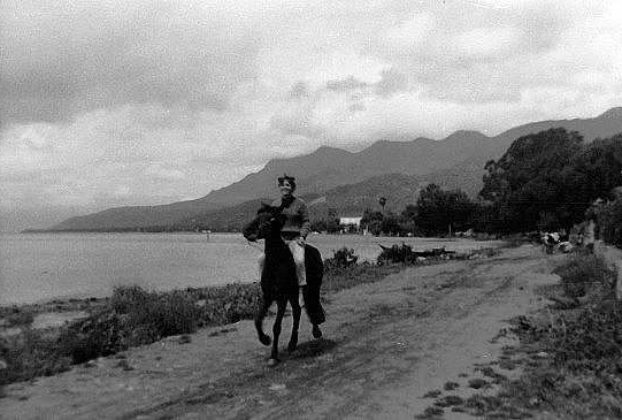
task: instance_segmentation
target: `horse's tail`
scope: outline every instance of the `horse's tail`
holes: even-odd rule
[[[324,271],[324,265],[321,254],[317,248],[307,244],[305,248],[305,268],[307,272],[307,286],[305,294],[305,309],[312,324],[319,325],[325,321],[325,313],[320,300],[320,294]]]

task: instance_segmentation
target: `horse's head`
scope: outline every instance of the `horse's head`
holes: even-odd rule
[[[273,235],[280,235],[280,231],[285,221],[285,216],[281,213],[281,208],[272,206],[267,204],[263,204],[257,212],[255,219],[248,224],[244,229],[243,234],[249,240],[253,241],[257,239],[264,239]]]

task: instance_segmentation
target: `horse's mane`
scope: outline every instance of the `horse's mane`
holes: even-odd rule
[[[270,204],[265,203],[261,203],[261,207],[257,210],[257,215],[268,214],[275,215],[281,213],[285,207],[282,203],[280,206],[273,206]]]

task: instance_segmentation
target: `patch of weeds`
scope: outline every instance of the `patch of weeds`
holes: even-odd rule
[[[575,298],[581,297],[586,295],[590,289],[594,289],[600,287],[604,287],[610,290],[613,284],[614,274],[608,267],[606,263],[602,257],[591,254],[576,254],[568,258],[566,263],[555,269],[552,273],[560,275],[561,283],[564,292],[568,297]]]
[[[524,369],[520,379],[511,382],[488,366],[477,367],[487,378],[501,384],[501,392],[495,397],[477,395],[470,398],[460,407],[466,409],[469,414],[491,418],[525,418],[530,416],[529,410],[540,413],[552,413],[559,418],[622,418],[622,321],[622,305],[612,298],[612,273],[595,255],[576,255],[570,257],[565,264],[556,269],[565,294],[572,298],[578,298],[579,304],[575,308],[562,310],[549,307],[533,317],[520,316],[512,320],[513,330],[518,336],[520,341],[513,354],[528,355],[517,360],[503,358],[498,366],[506,369],[521,363]]]
[[[475,369],[476,371],[480,371],[485,377],[491,378],[493,383],[498,384],[507,381],[507,377],[495,371],[492,367],[488,366],[480,366]]]
[[[425,419],[435,419],[442,418],[444,411],[442,408],[438,407],[428,407],[424,410],[423,414],[416,415],[415,418],[418,419],[424,420]]]
[[[518,361],[510,359],[501,359],[499,362],[499,367],[502,369],[513,371],[520,363]]]
[[[463,403],[464,401],[462,398],[456,395],[448,395],[436,401],[435,401],[434,405],[440,407],[446,407],[459,405]]]
[[[360,256],[355,255],[353,248],[347,248],[345,246],[333,252],[333,257],[324,261],[325,267],[328,269],[335,267],[342,268],[347,268],[356,265],[356,264]]]
[[[135,369],[129,364],[129,363],[126,359],[122,359],[115,365],[125,371],[131,371]]]
[[[5,309],[0,317],[4,323],[4,327],[8,328],[21,327],[27,327],[31,326],[34,320],[34,314],[29,310],[22,310],[17,307],[11,307]]]
[[[474,379],[469,380],[468,384],[470,388],[476,389],[480,389],[480,388],[489,386],[489,382],[485,380],[480,378],[476,378]]]
[[[461,405],[454,407],[452,411],[467,413],[473,416],[482,417],[489,419],[522,419],[532,417],[532,415],[521,407],[515,405],[510,401],[504,398],[497,396],[486,396],[477,394],[470,397]]]
[[[450,381],[449,381],[444,384],[444,390],[449,391],[453,390],[459,387],[461,385],[458,383]]]
[[[433,391],[428,391],[427,393],[423,395],[423,398],[435,398],[442,394],[442,391],[438,390],[431,390]]]
[[[479,416],[482,416],[494,411],[498,410],[502,405],[502,401],[498,397],[490,396],[484,396],[477,394],[468,398],[465,403],[463,407],[467,408],[469,413]]]
[[[230,332],[236,331],[236,329],[234,328],[226,328],[215,331],[214,331],[208,334],[209,337],[213,337],[229,333]]]
[[[325,271],[322,286],[322,296],[324,297],[326,293],[338,291],[354,287],[363,284],[376,282],[391,274],[399,272],[405,267],[403,264],[392,264],[374,265],[367,262],[359,263],[345,267],[329,264],[325,262]]]

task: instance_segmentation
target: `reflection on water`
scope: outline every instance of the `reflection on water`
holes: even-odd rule
[[[239,234],[211,234],[209,238],[201,234],[80,233],[73,234],[0,234],[0,305],[15,303],[28,303],[62,297],[100,297],[109,295],[115,286],[135,284],[150,290],[166,290],[189,287],[199,287],[236,282],[251,282],[257,280],[257,259],[261,251],[258,246],[252,246]],[[340,235],[313,235],[308,238],[310,243],[318,247],[325,258],[332,257],[333,251],[345,246],[352,248],[362,260],[374,260],[380,251],[379,243],[386,245],[405,242],[417,249],[445,246],[451,251],[491,245],[482,242],[412,238],[379,238],[371,236]]]

